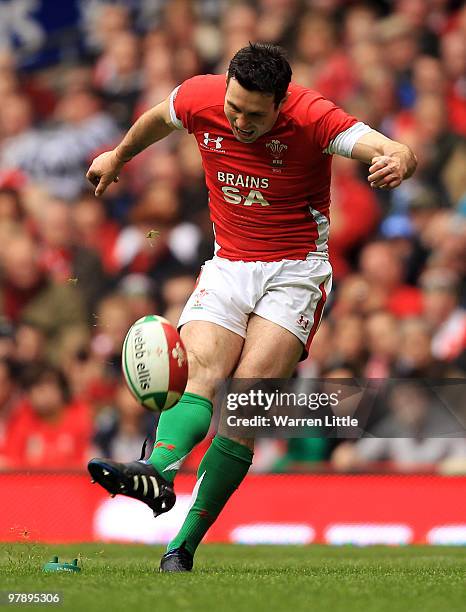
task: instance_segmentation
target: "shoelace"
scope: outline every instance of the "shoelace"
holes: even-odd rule
[[[147,443],[149,439],[149,438],[147,435],[143,443],[141,451],[141,455],[139,459],[139,461],[144,460],[145,458],[145,454]]]

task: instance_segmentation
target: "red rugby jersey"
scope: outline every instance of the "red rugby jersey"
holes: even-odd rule
[[[292,83],[289,88],[290,95],[283,107],[273,128],[252,143],[241,143],[234,136],[224,112],[226,81],[224,75],[203,75],[194,77],[181,84],[173,97],[173,109],[176,115],[175,123],[194,134],[201,154],[209,195],[210,212],[214,227],[217,255],[232,260],[255,261],[278,261],[284,259],[304,259],[312,252],[326,253],[329,224],[331,162],[332,156],[323,152],[331,140],[358,121],[316,92]]]

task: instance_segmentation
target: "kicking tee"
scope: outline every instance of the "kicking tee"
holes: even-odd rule
[[[201,154],[209,195],[209,206],[214,229],[216,255],[230,260],[257,261],[303,260],[314,252],[326,257],[329,228],[330,183],[332,153],[338,153],[350,157],[355,140],[371,129],[316,92],[293,83],[288,87],[289,97],[284,104],[272,129],[251,143],[242,143],[235,138],[224,112],[226,84],[225,75],[201,75],[187,80],[173,91],[170,98],[171,121],[179,129],[185,128],[195,136]]]

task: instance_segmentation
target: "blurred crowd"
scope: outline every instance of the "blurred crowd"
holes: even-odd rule
[[[37,71],[19,71],[13,50],[0,49],[0,468],[81,469],[90,455],[99,454],[125,461],[137,458],[146,435],[153,436],[156,417],[139,406],[123,384],[119,364],[123,338],[132,321],[147,313],[160,313],[175,325],[203,261],[212,255],[213,238],[201,163],[194,138],[184,133],[176,133],[134,159],[100,201],[85,182],[86,167],[97,154],[113,147],[138,116],[165,97],[184,79],[203,72],[223,73],[235,51],[252,40],[279,43],[287,49],[296,82],[315,89],[385,135],[410,145],[420,161],[416,175],[393,192],[372,191],[366,182],[367,168],[350,160],[335,157],[333,167],[330,254],[335,274],[334,292],[308,359],[300,364],[297,377],[463,379],[466,366],[466,5],[446,0],[399,0],[372,2],[333,0],[293,0],[219,1],[161,0],[144,4],[145,11],[134,11],[138,3],[94,2],[81,28],[86,47],[82,60],[71,65],[65,62]],[[392,420],[401,419],[395,443],[356,442],[337,445],[321,439],[259,442],[256,470],[367,469],[387,460],[394,469],[433,469],[446,460],[466,458],[465,441],[432,444],[421,423],[407,410],[414,401],[408,394],[402,398],[406,411],[393,409]],[[185,468],[194,468],[202,446]]]

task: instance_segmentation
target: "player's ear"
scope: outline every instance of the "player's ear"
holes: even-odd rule
[[[279,104],[278,107],[279,111],[281,109],[288,99],[290,95],[290,93],[288,90],[285,95]]]

